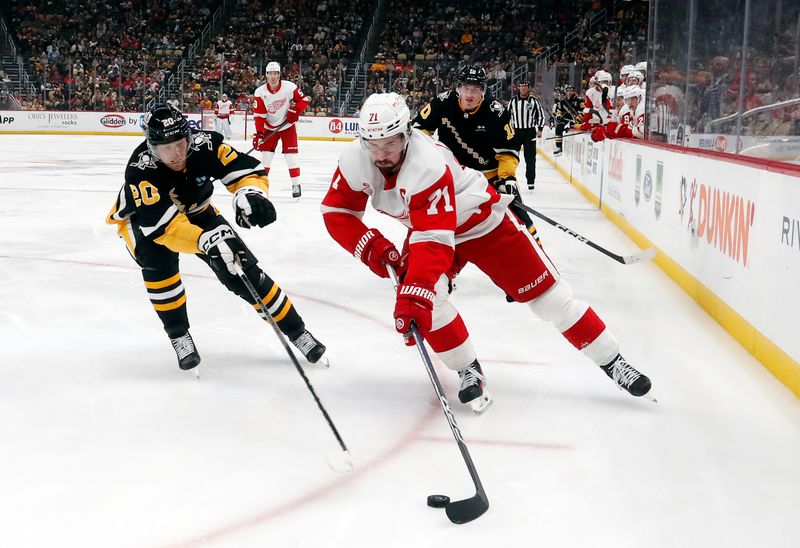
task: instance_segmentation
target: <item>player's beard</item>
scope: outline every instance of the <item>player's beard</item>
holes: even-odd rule
[[[403,150],[400,155],[400,157],[397,162],[392,163],[387,160],[381,161],[373,161],[373,163],[379,170],[384,175],[392,175],[396,174],[399,170],[404,160],[406,152],[407,151]]]

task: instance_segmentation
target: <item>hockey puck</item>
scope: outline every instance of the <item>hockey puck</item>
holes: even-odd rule
[[[443,508],[447,506],[450,502],[450,498],[445,495],[429,495],[427,498],[427,506],[434,508]]]

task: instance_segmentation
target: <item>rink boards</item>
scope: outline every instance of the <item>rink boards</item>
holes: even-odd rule
[[[656,263],[791,390],[800,397],[800,345],[793,319],[794,311],[800,307],[800,292],[797,287],[797,274],[800,270],[800,166],[761,160],[733,159],[729,156],[667,145],[647,144],[630,140],[608,140],[596,143],[584,135],[564,139],[563,155],[553,156],[554,141],[545,141],[539,152],[641,247],[656,246]]]
[[[143,135],[142,128],[144,113],[130,112],[86,112],[64,111],[0,111],[0,134],[34,134],[115,135],[134,136]],[[358,126],[357,119],[348,117],[303,116],[296,123],[299,138],[306,140],[320,140],[341,141],[352,140],[357,134]],[[202,129],[202,113],[186,113],[190,125],[196,129]],[[248,122],[246,139],[251,139],[255,125]],[[248,114],[249,122],[252,122],[252,114]]]

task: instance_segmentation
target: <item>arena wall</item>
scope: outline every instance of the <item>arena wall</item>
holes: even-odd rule
[[[143,113],[121,112],[36,111],[0,111],[0,134],[51,134],[118,135],[135,136],[143,134],[142,129]],[[301,117],[296,124],[299,138],[306,140],[327,140],[334,141],[353,140],[357,134],[358,126],[357,118],[340,117]],[[201,128],[201,113],[188,113],[186,115],[191,125],[197,129]]]
[[[800,398],[800,340],[793,318],[800,305],[797,274],[800,270],[800,166],[762,160],[734,159],[727,155],[629,140],[610,140],[594,143],[586,134],[564,139],[563,155],[553,156],[554,140],[546,140],[539,153],[643,248],[652,246],[657,249],[656,263],[795,394]]]

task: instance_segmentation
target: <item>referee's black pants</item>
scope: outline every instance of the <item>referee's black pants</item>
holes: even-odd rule
[[[536,141],[537,131],[535,127],[528,129],[517,129],[516,132],[518,143],[522,148],[526,166],[526,180],[528,189],[534,189],[536,173]]]

